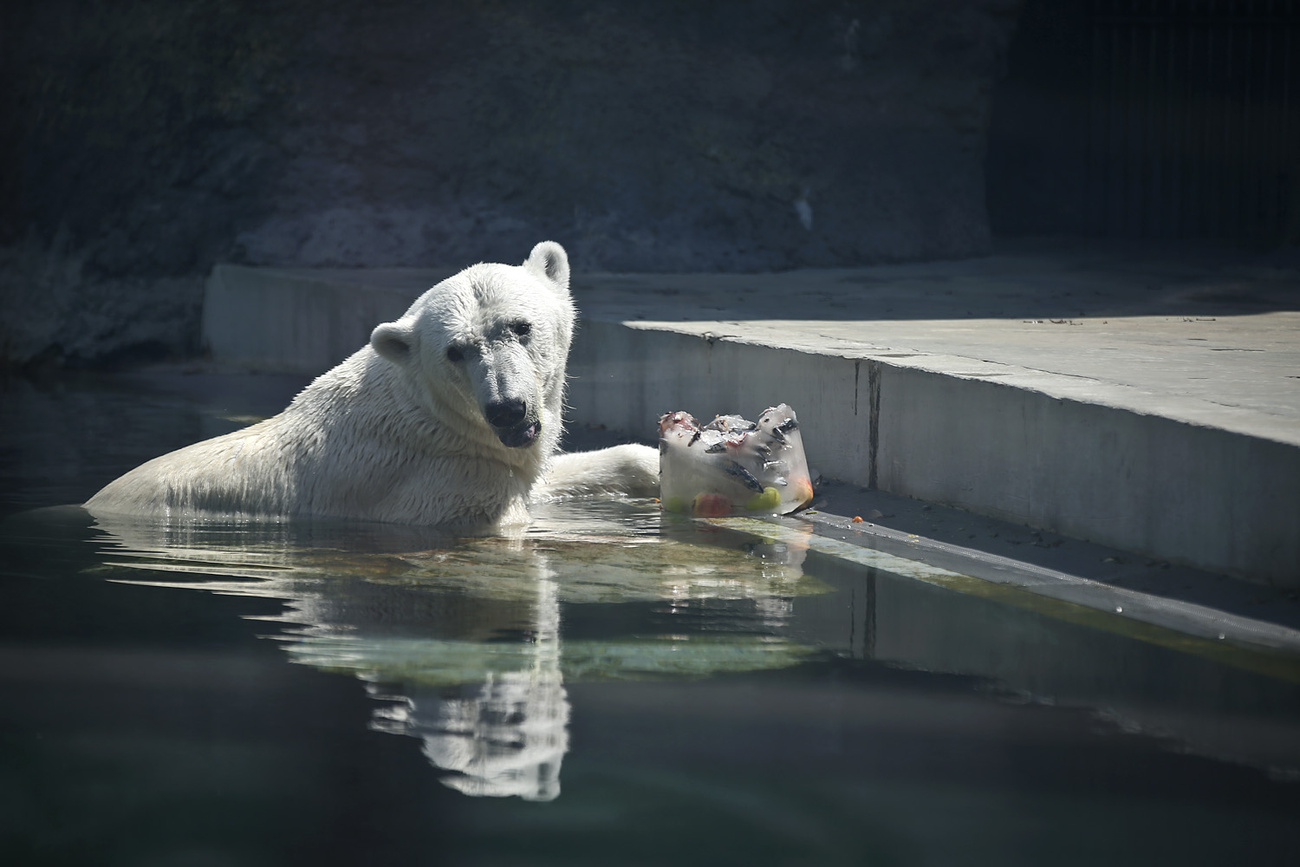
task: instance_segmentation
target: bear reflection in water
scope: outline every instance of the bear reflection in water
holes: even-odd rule
[[[102,559],[110,579],[283,600],[281,641],[291,660],[333,672],[350,672],[363,681],[376,704],[370,725],[375,730],[420,738],[428,761],[447,774],[442,781],[467,795],[549,800],[558,796],[571,712],[565,680],[618,680],[706,675],[714,672],[786,667],[802,658],[807,649],[785,638],[791,597],[826,589],[800,569],[805,550],[784,543],[750,543],[747,554],[713,545],[690,544],[660,531],[658,510],[652,505],[607,504],[605,519],[587,503],[578,507],[550,506],[530,530],[510,536],[454,538],[415,528],[375,524],[160,522],[97,515],[95,525],[105,535]],[[601,639],[564,640],[561,624],[585,603],[628,604],[640,619],[636,633]],[[678,616],[692,605],[707,608],[707,627]],[[160,573],[182,573],[185,580],[167,583]],[[688,521],[680,530],[688,535],[701,531]]]
[[[407,695],[386,693],[380,684],[367,684],[370,695],[386,704],[374,711],[372,729],[422,738],[424,755],[437,767],[456,773],[443,779],[446,784],[470,796],[518,796],[527,800],[551,800],[558,796],[560,766],[568,748],[569,705],[560,665],[559,610],[556,583],[545,578],[537,582],[538,596],[531,665],[521,669],[487,673],[483,682],[438,689],[410,684]]]

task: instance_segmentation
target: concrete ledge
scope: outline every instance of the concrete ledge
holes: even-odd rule
[[[738,412],[751,417],[773,402],[789,402],[800,415],[809,462],[826,475],[871,488],[959,508],[1207,570],[1289,586],[1300,586],[1300,446],[1059,394],[1080,389],[1073,378],[1003,368],[991,379],[954,360],[945,371],[928,369],[911,359],[809,353],[710,335],[682,334],[626,323],[586,320],[570,360],[570,401],[574,420],[650,437],[659,414],[680,409],[699,413]]]

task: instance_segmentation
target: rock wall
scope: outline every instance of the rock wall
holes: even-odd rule
[[[577,271],[763,270],[980,255],[990,247],[982,169],[992,84],[1000,73],[1019,0],[742,0],[597,3],[562,0],[236,2],[232,0],[41,0],[6,5],[0,16],[0,109],[11,119],[0,145],[0,357],[21,365],[38,358],[94,362],[118,355],[195,352],[201,280],[215,261],[312,266],[457,266],[480,259],[521,260],[534,242],[549,237],[568,246]]]

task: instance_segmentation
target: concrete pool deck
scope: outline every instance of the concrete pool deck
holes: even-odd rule
[[[852,515],[853,485],[895,500],[866,522],[889,528],[891,515],[932,504],[991,519],[1129,552],[1158,571],[1171,563],[1291,589],[1300,588],[1300,268],[1295,261],[1210,250],[1050,244],[1020,245],[985,259],[764,274],[575,274],[574,294],[583,318],[570,361],[571,423],[653,440],[658,415],[681,408],[703,417],[722,412],[756,413],[774,402],[788,402],[798,411],[810,462],[826,477],[848,483],[838,503],[827,493],[826,511]],[[375,323],[398,316],[420,292],[454,270],[304,270],[220,265],[208,281],[203,338],[218,364],[311,374],[327,369],[364,343]]]

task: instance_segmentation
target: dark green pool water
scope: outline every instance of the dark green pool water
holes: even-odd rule
[[[455,539],[413,529],[353,524],[163,526],[93,517],[75,506],[106,481],[150,456],[280,409],[297,383],[268,377],[164,377],[9,383],[0,396],[0,858],[7,864],[180,865],[361,864],[1300,864],[1300,661],[1211,651],[1017,598],[974,594],[838,560],[799,546],[796,533],[766,538],[688,522],[664,524],[652,504],[620,503],[550,507],[518,538]]]

